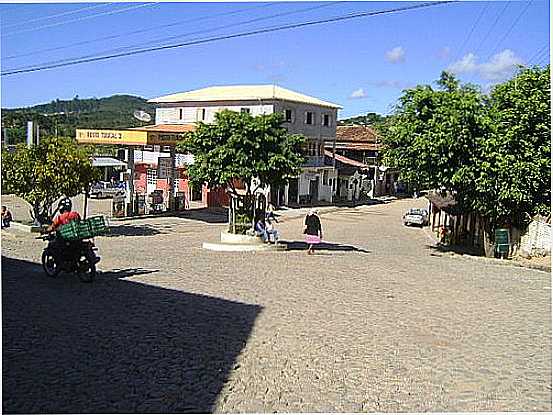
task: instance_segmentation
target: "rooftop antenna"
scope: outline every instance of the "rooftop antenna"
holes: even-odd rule
[[[144,111],[140,110],[136,110],[133,114],[134,118],[135,118],[140,121],[147,122],[151,121],[151,115]]]

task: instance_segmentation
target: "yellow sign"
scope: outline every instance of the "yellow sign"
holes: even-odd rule
[[[171,133],[165,133],[134,130],[103,130],[81,129],[76,129],[76,136],[77,142],[81,144],[95,144],[118,145],[135,145],[139,146],[150,145],[175,145],[178,139],[182,138],[185,134]]]
[[[77,142],[83,144],[99,144],[118,145],[116,144],[125,145],[147,145],[147,132],[143,131],[117,130],[101,130],[81,129],[77,129],[76,134]]]

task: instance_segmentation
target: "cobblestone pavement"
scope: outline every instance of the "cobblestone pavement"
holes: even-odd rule
[[[229,253],[201,250],[202,241],[215,241],[224,226],[211,218],[156,218],[115,224],[111,236],[96,238],[102,258],[98,280],[87,285],[68,275],[53,280],[43,276],[38,263],[43,243],[15,230],[2,232],[3,370],[3,411],[8,412],[304,412],[551,411],[551,275],[544,272],[465,259],[437,252],[422,229],[402,226],[401,215],[408,207],[425,205],[425,200],[406,200],[353,208],[323,209],[322,221],[328,246],[310,257],[301,249],[303,211],[285,211],[278,228],[293,250],[283,252]]]

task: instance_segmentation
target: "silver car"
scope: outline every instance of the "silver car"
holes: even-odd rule
[[[91,197],[102,198],[108,198],[112,197],[116,195],[125,195],[125,190],[116,184],[115,185],[109,182],[105,182],[101,181],[96,183],[91,187],[90,194]]]
[[[415,208],[411,208],[404,214],[403,218],[403,222],[405,226],[414,225],[423,226],[427,225],[429,221],[428,216],[429,218],[428,211],[425,209]]]

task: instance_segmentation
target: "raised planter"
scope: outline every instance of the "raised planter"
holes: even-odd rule
[[[266,251],[282,250],[286,249],[285,245],[264,243],[261,238],[254,236],[237,234],[233,234],[226,231],[221,231],[221,241],[216,243],[203,242],[202,248],[214,251],[239,252]]]

